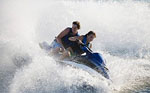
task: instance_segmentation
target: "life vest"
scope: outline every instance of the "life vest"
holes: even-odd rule
[[[89,47],[90,43],[86,43],[87,41],[87,36],[85,34],[83,37],[82,43],[88,47]]]
[[[69,30],[68,34],[61,38],[62,42],[63,45],[65,49],[71,46],[72,44],[73,46],[73,41],[70,41],[69,39],[70,37],[79,36],[79,34],[78,33],[74,34],[73,35],[72,28],[68,28]]]

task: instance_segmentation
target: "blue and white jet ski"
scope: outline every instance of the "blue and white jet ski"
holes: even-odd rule
[[[108,70],[106,67],[104,58],[102,56],[100,53],[96,53],[92,52],[93,51],[89,48],[83,45],[82,44],[82,49],[85,53],[84,55],[76,56],[72,58],[66,59],[72,62],[74,62],[78,64],[82,64],[87,66],[91,68],[99,73],[106,78],[109,79]],[[48,51],[52,48],[47,44],[49,43],[43,42],[45,43],[41,43],[40,46],[41,47],[45,50]],[[70,65],[72,63],[69,62],[70,63],[65,63],[68,64]],[[64,60],[63,63],[65,62]],[[65,61],[67,62],[69,61]],[[58,60],[57,61],[58,63]]]
[[[74,60],[78,61],[78,62],[86,65],[95,70],[99,73],[101,73],[105,78],[109,79],[108,70],[106,67],[104,58],[102,56],[100,53],[96,53],[92,52],[93,51],[89,48],[85,46],[82,46],[82,50],[85,51],[86,54],[84,55],[79,56],[74,59]]]

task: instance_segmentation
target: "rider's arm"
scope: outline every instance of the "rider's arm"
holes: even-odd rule
[[[89,48],[92,48],[92,44],[91,45],[90,43]]]
[[[82,42],[83,36],[73,36],[75,37],[70,37],[69,40],[72,41],[81,40]]]
[[[61,44],[63,46],[62,42],[61,38],[65,36],[65,35],[69,33],[69,28],[67,28],[61,32],[56,38],[57,42]],[[63,48],[64,48],[65,47],[63,47]]]

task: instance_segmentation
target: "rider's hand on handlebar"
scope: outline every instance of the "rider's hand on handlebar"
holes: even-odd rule
[[[82,41],[77,39],[76,38],[77,43],[81,45],[84,45]]]

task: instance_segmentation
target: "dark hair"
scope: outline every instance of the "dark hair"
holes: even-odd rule
[[[77,25],[77,28],[80,29],[80,23],[81,22],[75,21],[71,24]]]
[[[90,31],[84,36],[90,35],[91,34],[95,36],[96,39],[96,33],[92,31]]]

